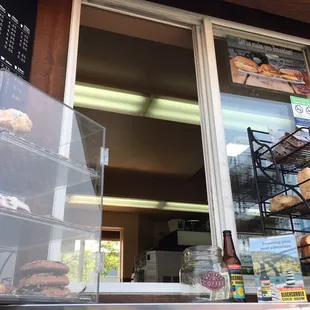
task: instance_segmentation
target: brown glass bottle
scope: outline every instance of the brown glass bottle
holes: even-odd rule
[[[264,262],[261,261],[260,264],[260,277],[261,295],[262,301],[272,301],[272,295],[271,284],[269,276],[268,276]]]
[[[223,261],[228,267],[230,277],[230,281],[232,289],[232,294],[234,301],[239,302],[245,302],[245,298],[244,285],[242,271],[241,263],[236,253],[234,245],[232,238],[231,231],[225,230],[223,233],[224,246],[223,249]]]

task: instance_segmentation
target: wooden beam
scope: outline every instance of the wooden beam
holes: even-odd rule
[[[39,0],[36,29],[31,71],[30,79],[30,83],[36,86],[50,95],[60,100],[63,100],[64,93],[66,69],[69,35],[71,14],[72,0],[52,0],[54,1]]]

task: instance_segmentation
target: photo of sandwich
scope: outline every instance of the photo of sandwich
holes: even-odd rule
[[[230,63],[230,65],[232,80],[235,83],[241,84],[245,84],[246,81],[248,76],[247,74],[239,71],[235,64],[233,60],[231,58]]]
[[[233,58],[233,61],[235,65],[237,68],[247,72],[252,72],[257,73],[258,71],[258,67],[257,63],[250,59],[241,56],[237,56]]]
[[[280,69],[279,72],[281,77],[288,80],[295,81],[303,81],[303,76],[301,72],[296,70],[288,69]]]
[[[231,77],[232,82],[234,83],[271,90],[295,94],[305,95],[310,97],[310,80],[303,54],[299,51],[271,45],[245,39],[232,37],[227,38],[229,57],[229,61]]]
[[[266,76],[271,77],[280,77],[279,71],[274,67],[272,65],[266,64],[262,64],[258,69],[258,73],[259,73]]]

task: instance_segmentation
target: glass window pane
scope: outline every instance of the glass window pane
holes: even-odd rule
[[[290,102],[290,95],[298,96],[310,90],[309,78],[301,46],[286,46],[284,42],[273,42],[266,38],[256,36],[254,40],[250,34],[234,32],[234,37],[230,37],[230,31],[226,29],[215,29],[215,44],[220,87],[223,119],[225,132],[226,144],[238,236],[240,256],[245,269],[245,273],[251,273],[251,259],[249,250],[248,237],[255,235],[262,235],[265,226],[267,235],[288,233],[292,226],[289,217],[269,216],[270,212],[271,198],[279,193],[297,196],[295,192],[289,191],[284,192],[284,187],[272,183],[270,178],[281,176],[281,180],[287,184],[298,184],[295,172],[283,174],[272,169],[266,170],[270,162],[262,160],[258,161],[263,169],[253,169],[253,158],[256,159],[254,152],[259,146],[253,142],[253,151],[250,147],[248,129],[255,130],[254,136],[268,145],[273,145],[273,135],[279,137],[286,132],[291,133],[296,130],[295,120]],[[305,231],[309,225],[305,220],[297,219],[293,221],[295,230]],[[293,81],[284,78],[281,69],[301,75]],[[260,193],[263,218],[258,203],[257,187]],[[272,72],[264,72],[266,68]],[[261,48],[261,52],[256,51]]]

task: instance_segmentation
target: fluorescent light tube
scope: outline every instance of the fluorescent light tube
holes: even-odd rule
[[[146,117],[165,120],[169,120],[179,122],[197,125],[201,124],[200,123],[200,115],[198,103],[194,101],[179,101],[181,100],[176,101],[171,99],[159,98],[154,98],[150,106],[144,116]]]
[[[104,206],[127,207],[137,208],[154,209],[164,210],[171,211],[184,211],[191,212],[208,213],[208,205],[206,204],[181,203],[177,202],[167,202],[151,200],[140,199],[128,198],[124,198],[104,196],[103,201]],[[67,198],[67,203],[71,204],[88,205],[100,205],[100,197],[88,195],[73,195]]]
[[[122,91],[90,84],[84,83],[77,83],[75,86],[75,98],[74,100],[75,106],[85,108],[100,110],[111,112],[133,115],[138,115],[142,116],[146,110],[148,106],[150,99],[144,96],[130,92]]]
[[[129,115],[146,117],[165,120],[198,125],[200,124],[200,116],[198,102],[180,99],[176,100],[167,98],[152,98],[136,93],[119,90],[86,83],[77,82],[75,86],[75,93],[74,106],[79,107],[93,109]]]
[[[227,156],[235,157],[239,155],[249,148],[249,145],[240,144],[234,143],[230,143],[226,145]]]

